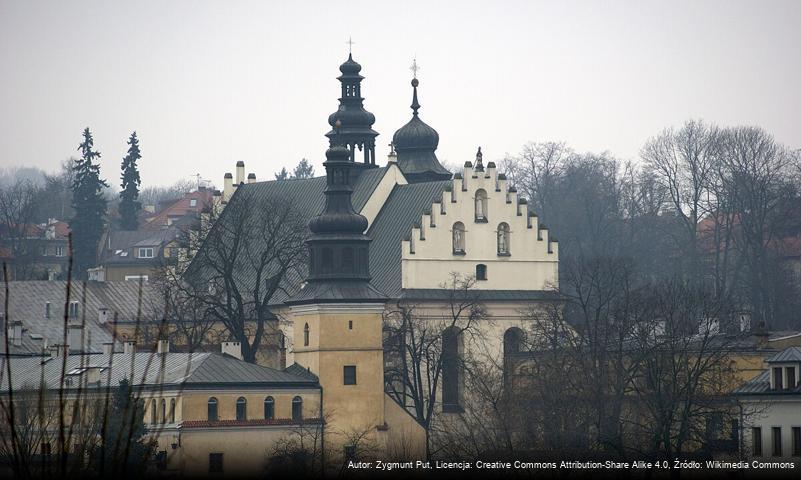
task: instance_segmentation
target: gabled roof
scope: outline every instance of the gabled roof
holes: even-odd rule
[[[85,356],[68,355],[66,369],[62,370],[61,358],[21,357],[10,357],[10,363],[12,384],[15,390],[25,387],[33,388],[39,386],[42,381],[48,389],[58,389],[64,370],[69,378],[71,372],[79,372],[89,366],[101,368],[99,388],[118,385],[121,380],[128,379],[134,386],[157,387],[175,386],[188,389],[212,386],[219,388],[239,388],[258,387],[313,388],[317,386],[317,380],[283,371],[245,362],[232,357],[215,353],[161,353],[137,352],[132,354],[118,353],[111,355],[98,354]],[[0,378],[0,391],[8,391],[8,377]],[[7,373],[6,359],[0,356],[0,365]],[[78,385],[77,381],[72,385],[64,385],[68,388]]]
[[[91,352],[102,352],[102,344],[111,341],[112,337],[105,327],[99,324],[99,309],[107,308],[109,323],[116,317],[119,321],[134,322],[138,319],[143,322],[156,318],[160,313],[160,308],[157,302],[160,297],[152,293],[152,288],[145,284],[140,287],[139,282],[73,282],[70,286],[70,301],[79,302],[79,318],[85,320],[84,333]],[[50,346],[63,343],[64,331],[64,308],[66,299],[67,281],[13,281],[8,283],[9,320],[13,321],[20,320],[23,325],[23,340],[20,346],[11,345],[10,352],[16,355],[40,355],[45,341]],[[0,305],[5,301],[5,289],[0,289]],[[50,317],[46,318],[46,305],[50,302]],[[4,342],[0,341],[0,350],[4,350]],[[6,332],[0,331],[1,340]],[[40,339],[31,338],[40,335]]]
[[[787,348],[776,354],[765,360],[769,363],[796,362],[801,362],[801,347],[796,346]]]
[[[171,225],[170,219],[188,216],[197,216],[205,207],[210,207],[213,201],[213,190],[209,189],[202,189],[187,193],[181,198],[176,200],[171,204],[154,215],[147,218],[140,228],[143,230],[153,230],[164,229]],[[191,200],[196,200],[196,206],[191,205]]]

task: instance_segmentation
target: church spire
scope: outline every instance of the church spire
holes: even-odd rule
[[[362,161],[364,166],[375,166],[375,139],[379,134],[371,128],[375,121],[375,116],[364,109],[363,100],[361,93],[361,83],[364,77],[360,75],[361,65],[354,61],[350,49],[353,43],[349,38],[349,57],[340,67],[341,75],[337,78],[341,83],[341,93],[338,110],[329,116],[328,123],[332,128],[338,120],[342,126],[337,134],[333,128],[326,135],[332,143],[332,136],[336,134],[340,137],[338,141],[350,151],[350,162]],[[360,152],[360,157],[357,161],[357,152]]]
[[[451,173],[440,164],[435,153],[438,145],[439,137],[437,132],[419,118],[419,110],[421,106],[418,100],[418,87],[420,83],[416,76],[419,68],[415,59],[410,69],[413,73],[411,84],[413,91],[412,103],[410,107],[412,111],[412,119],[405,125],[394,133],[393,142],[397,156],[398,166],[410,183],[444,180],[451,179]]]

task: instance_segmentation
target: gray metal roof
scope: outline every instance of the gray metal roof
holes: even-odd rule
[[[491,301],[558,301],[562,299],[557,291],[530,290],[491,290],[471,289],[471,295],[482,302]],[[409,300],[446,300],[450,299],[453,292],[447,289],[404,289],[401,298]]]
[[[769,363],[790,362],[801,362],[801,347],[796,346],[787,348],[776,354],[765,360]]]
[[[140,287],[139,282],[90,282],[75,282],[71,283],[70,302],[78,302],[78,319],[84,323],[84,335],[91,351],[101,353],[103,342],[112,342],[112,337],[105,327],[99,323],[99,312],[102,307],[108,309],[108,322],[116,318],[121,321],[134,322],[138,320],[144,322],[159,318],[161,310],[158,295],[153,294],[152,288],[145,284]],[[11,345],[10,353],[18,355],[37,355],[41,353],[45,340],[49,346],[64,343],[64,313],[67,285],[67,281],[15,281],[8,283],[9,321],[21,320],[23,327],[23,337],[21,346]],[[0,289],[0,305],[5,301],[5,289]],[[46,317],[46,305],[50,302],[50,317]],[[0,341],[0,351],[5,351],[5,341]],[[5,334],[4,329],[0,334],[1,340]]]
[[[65,382],[65,388],[77,388],[80,383],[78,376],[69,374],[90,366],[101,368],[100,387],[115,386],[123,379],[128,379],[133,385],[149,387],[178,386],[185,388],[198,388],[206,386],[245,388],[251,386],[315,387],[317,383],[316,378],[248,363],[229,356],[215,353],[173,353],[161,354],[145,352],[139,352],[132,354],[116,353],[112,355],[68,355],[66,369],[62,368],[62,357],[45,358],[25,357],[9,357],[12,384],[15,391],[24,388],[36,388],[43,383],[49,389],[57,389],[61,382],[62,372],[66,372],[65,378],[73,378],[71,384]],[[8,374],[0,378],[0,392],[8,392]],[[5,374],[7,366],[5,358],[0,357],[0,364]]]

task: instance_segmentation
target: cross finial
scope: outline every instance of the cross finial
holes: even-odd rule
[[[353,53],[352,52],[352,45],[356,42],[353,42],[351,37],[349,35],[349,39],[348,42],[346,42],[349,46],[349,54]]]
[[[416,58],[414,58],[413,63],[410,68],[410,69],[413,73],[413,78],[417,79],[416,78],[416,75],[420,67],[417,65]]]

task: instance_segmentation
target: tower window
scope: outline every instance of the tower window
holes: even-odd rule
[[[243,397],[239,397],[236,402],[236,420],[241,421],[247,420],[247,400]]]
[[[292,419],[295,421],[299,421],[303,419],[302,410],[302,404],[303,402],[301,396],[295,396],[292,401]]]
[[[487,280],[487,268],[485,264],[480,264],[476,265],[476,280]]]
[[[343,366],[343,381],[344,385],[357,385],[356,372],[356,366]]]
[[[264,399],[264,418],[269,420],[274,418],[275,402],[273,397],[269,396]]]
[[[452,240],[453,254],[465,254],[465,228],[463,222],[457,222],[453,224],[452,233],[453,236]]]
[[[160,420],[162,424],[166,423],[166,401],[165,399],[161,399],[160,406]]]
[[[154,398],[151,402],[151,421],[150,423],[155,425],[157,422],[157,412],[156,401]],[[76,404],[77,406],[77,401]]]
[[[176,402],[174,398],[170,400],[170,423],[175,423],[175,416]]]
[[[306,323],[304,327],[304,346],[309,346],[310,330],[308,323]]]
[[[207,408],[207,415],[208,421],[218,421],[218,402],[216,398],[212,397],[208,399]]]

